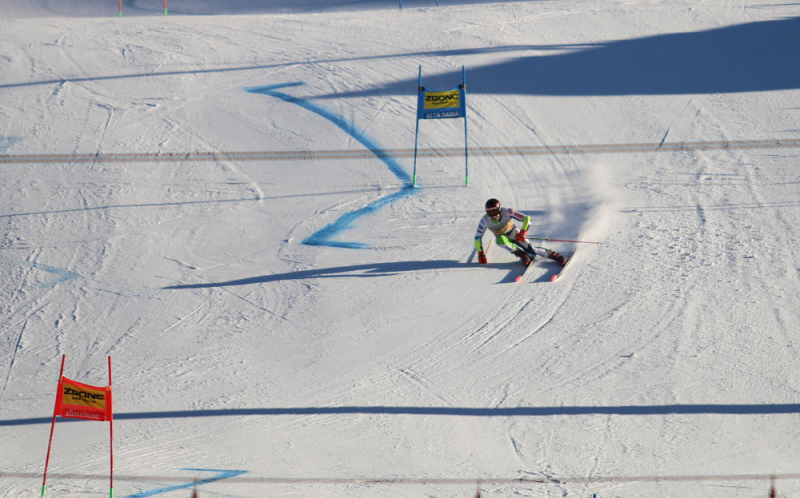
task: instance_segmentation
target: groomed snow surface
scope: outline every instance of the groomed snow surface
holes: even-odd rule
[[[108,383],[107,357],[112,356],[114,403],[114,497],[189,497],[193,479],[200,497],[474,497],[480,482],[481,497],[767,497],[774,474],[777,496],[800,496],[800,316],[800,4],[783,0],[577,0],[514,2],[424,1],[322,1],[171,1],[165,17],[161,0],[127,0],[120,18],[115,3],[92,0],[1,0],[0,14],[0,498],[39,497],[62,354],[67,378],[101,387]],[[57,419],[45,496],[67,497],[109,496],[109,423]],[[472,237],[489,196],[530,215],[533,237],[596,241],[603,244],[539,243],[577,258],[561,280],[549,282],[557,267],[542,260],[515,284],[522,267],[496,246],[489,250],[490,265],[478,266]],[[418,187],[411,189],[419,67],[427,89],[446,90],[460,84],[463,65],[467,80],[469,187],[465,185],[464,120],[419,122]]]

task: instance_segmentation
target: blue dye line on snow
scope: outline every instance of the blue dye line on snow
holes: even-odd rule
[[[10,136],[0,136],[0,152],[4,152],[10,147],[16,143],[22,141],[22,137]]]
[[[352,227],[353,222],[361,217],[372,213],[384,206],[404,197],[412,195],[415,191],[411,184],[411,179],[398,162],[388,154],[371,138],[357,129],[343,118],[322,107],[276,90],[286,87],[300,86],[304,83],[296,82],[275,85],[245,88],[246,92],[268,95],[299,106],[327,119],[363,145],[385,164],[394,175],[406,185],[398,192],[380,199],[356,211],[346,213],[332,223],[304,239],[302,243],[307,245],[359,249],[368,247],[366,243],[352,242],[342,242],[331,240],[334,236]]]
[[[350,242],[341,242],[330,240],[337,234],[351,227],[352,223],[359,218],[374,212],[385,205],[389,204],[401,198],[414,194],[414,189],[409,186],[405,186],[401,191],[386,197],[379,199],[359,210],[347,213],[343,215],[334,222],[330,224],[306,238],[302,242],[307,245],[316,246],[324,246],[346,248],[359,249],[368,247],[366,243]]]
[[[163,494],[177,490],[195,487],[195,483],[198,486],[215,482],[220,480],[238,476],[247,472],[248,471],[209,469],[179,469],[184,471],[205,472],[215,472],[219,473],[218,475],[205,479],[185,484],[161,488],[154,490],[141,492],[128,496],[124,498],[143,498]]]
[[[40,287],[47,288],[53,288],[56,284],[68,281],[73,279],[77,279],[80,275],[74,272],[49,266],[34,262],[27,263],[30,267],[56,275],[55,279],[45,283],[40,284]]]

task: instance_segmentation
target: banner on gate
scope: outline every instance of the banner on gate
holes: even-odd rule
[[[59,386],[56,403],[56,414],[62,417],[102,421],[113,419],[111,386],[100,387],[92,386],[62,377]]]
[[[447,91],[434,92],[425,90],[422,86],[420,89],[418,107],[418,119],[435,119],[458,118],[465,117],[466,111],[465,89],[460,86]]]

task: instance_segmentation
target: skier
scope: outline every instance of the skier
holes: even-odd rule
[[[478,252],[478,259],[480,264],[487,264],[487,259],[483,251],[482,238],[487,228],[495,235],[497,245],[511,252],[524,262],[526,266],[532,262],[535,255],[546,257],[558,262],[562,266],[566,265],[567,258],[552,250],[545,248],[532,246],[526,238],[530,217],[514,210],[513,208],[501,208],[500,203],[497,199],[492,198],[485,203],[486,213],[481,219],[475,237],[475,245]],[[514,220],[520,221],[522,226],[520,231],[515,224]]]

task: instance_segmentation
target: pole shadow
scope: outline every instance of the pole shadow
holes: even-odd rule
[[[226,0],[168,0],[168,15],[197,16],[230,15],[281,14],[349,12],[373,10],[399,10],[401,1],[396,0]],[[61,16],[66,17],[108,17],[117,15],[118,9],[116,2],[96,3],[90,6],[83,0],[62,0],[58,2],[48,2],[47,9],[26,5],[33,2],[19,2],[10,13],[10,18],[45,17]],[[127,17],[151,17],[155,15],[164,15],[164,4],[162,0],[124,0],[123,15]],[[437,8],[437,0],[401,0],[403,9]],[[500,3],[500,0],[438,0],[439,8],[456,5],[485,4]],[[528,2],[531,0],[501,0],[506,3]]]
[[[789,415],[800,414],[800,404],[676,404],[670,405],[579,406],[486,408],[470,407],[430,407],[354,406],[328,407],[260,408],[219,409],[204,410],[115,413],[114,420],[186,419],[193,418],[260,416],[368,415],[444,416],[465,417],[531,417],[611,415],[624,416],[714,415]],[[52,417],[0,420],[0,427],[46,424],[52,423]],[[63,421],[81,421],[77,419],[63,419]]]

